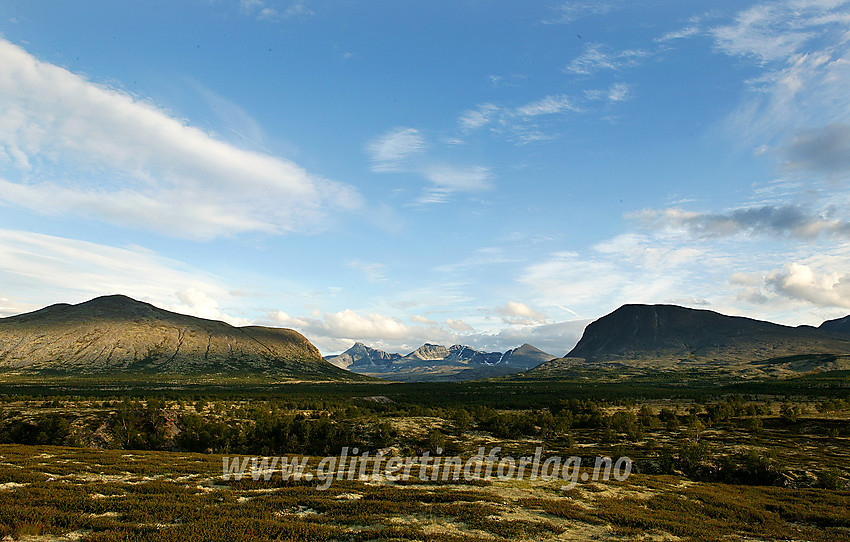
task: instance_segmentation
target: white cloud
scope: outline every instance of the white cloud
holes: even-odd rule
[[[433,320],[423,316],[414,314],[410,316],[411,321],[421,324],[433,325],[437,325],[437,322]]]
[[[586,16],[600,15],[604,15],[610,12],[614,8],[611,4],[603,2],[589,2],[572,1],[562,3],[554,8],[555,12],[552,17],[547,18],[542,21],[545,24],[565,24]]]
[[[458,333],[467,333],[475,330],[474,328],[466,323],[459,319],[446,319],[445,322],[447,327],[452,331]]]
[[[570,97],[561,94],[548,96],[520,107],[515,110],[516,114],[525,117],[533,117],[543,115],[553,115],[569,111],[576,112],[581,109],[574,105]]]
[[[417,129],[409,128],[395,128],[380,136],[367,144],[367,149],[373,162],[372,170],[378,172],[385,172],[402,171],[409,166],[408,159],[422,153],[426,147],[425,141]]]
[[[850,275],[846,271],[850,262],[850,243],[845,243],[818,253],[793,259],[772,270],[736,273],[730,277],[730,284],[738,288],[737,299],[758,308],[785,316],[784,320],[791,324],[807,323],[813,325],[821,324],[822,320],[846,316],[850,305]]]
[[[528,266],[518,280],[541,293],[541,297],[537,302],[541,305],[585,305],[604,297],[609,297],[614,289],[626,283],[630,276],[612,262],[600,259],[586,259],[574,252],[559,252],[553,254],[545,261]]]
[[[219,301],[232,299],[232,295],[217,279],[178,261],[168,259],[140,247],[119,248],[71,239],[11,230],[0,230],[0,297],[7,299],[3,312],[20,308],[28,310],[59,302],[81,302],[101,295],[122,294],[166,308],[206,318],[222,319],[236,325],[249,324],[247,319],[228,315],[219,308]]]
[[[737,15],[733,24],[717,27],[711,31],[716,41],[716,46],[727,54],[749,56],[765,61],[785,59],[798,50],[801,45],[813,37],[813,33],[799,30],[793,13],[788,13],[789,4],[772,3],[755,5],[741,12]]]
[[[592,43],[587,45],[583,54],[573,59],[565,69],[569,72],[584,75],[589,75],[604,70],[619,71],[626,68],[636,66],[649,56],[649,52],[639,49],[633,49],[611,52],[606,46],[596,43]]]
[[[421,195],[413,201],[410,205],[414,206],[421,205],[441,204],[447,202],[451,194],[450,190],[437,187],[426,187]]]
[[[715,28],[711,32],[717,48],[729,55],[752,59],[764,69],[764,74],[750,81],[750,95],[726,122],[730,135],[756,147],[769,143],[773,145],[802,131],[835,123],[847,123],[850,119],[850,93],[845,92],[850,84],[850,42],[847,38],[847,27],[850,20],[849,3],[845,2],[790,1],[759,4],[739,13],[734,23]]]
[[[652,271],[659,271],[693,263],[705,254],[702,249],[692,246],[658,238],[652,238],[639,234],[629,233],[619,235],[611,239],[599,243],[593,247],[597,253],[619,260],[624,260],[630,265],[636,265],[642,269]]]
[[[362,341],[380,348],[389,344],[403,343],[413,335],[412,329],[396,318],[376,313],[361,314],[350,309],[347,309],[333,313],[320,313],[316,315],[293,317],[281,310],[269,315],[270,322],[275,325],[293,328],[304,335],[323,352],[337,352],[347,349],[355,342]]]
[[[189,83],[201,97],[220,124],[223,137],[230,134],[235,137],[227,138],[232,141],[237,141],[241,144],[247,144],[255,149],[268,153],[266,146],[268,137],[264,129],[259,122],[246,111],[243,107],[213,91],[194,79],[186,79]]]
[[[445,165],[428,167],[424,172],[424,176],[442,190],[470,192],[485,190],[493,188],[489,181],[491,176],[488,169],[480,166],[461,168]]]
[[[488,169],[481,166],[459,167],[442,164],[426,165],[418,172],[434,185],[424,189],[422,194],[411,205],[424,205],[445,203],[454,194],[460,192],[477,192],[492,189],[491,175]]]
[[[496,75],[490,75],[489,78],[491,84],[494,88],[509,87],[519,87],[528,79],[527,76],[520,74],[511,74],[506,76]]]
[[[412,205],[443,203],[456,192],[475,192],[492,188],[490,181],[491,174],[488,169],[482,166],[459,166],[440,163],[425,154],[427,146],[425,140],[417,130],[412,128],[396,128],[386,133],[368,144],[367,148],[372,160],[372,170],[381,173],[412,173],[426,179],[432,185],[424,187],[423,194],[414,201]]]
[[[527,266],[517,280],[537,293],[534,303],[540,307],[571,307],[570,311],[586,317],[598,317],[599,307],[615,308],[626,303],[656,303],[688,297],[711,298],[705,292],[708,282],[697,288],[692,285],[705,280],[705,276],[716,272],[715,266],[720,266],[723,256],[675,238],[667,239],[630,233],[620,235],[597,244],[587,253],[557,252],[540,262]]]
[[[661,37],[655,40],[657,42],[667,42],[679,39],[686,39],[698,35],[702,32],[699,27],[695,25],[690,25],[678,30],[668,32]]]
[[[464,131],[470,131],[478,129],[488,124],[496,118],[500,108],[492,103],[486,103],[478,105],[477,109],[464,111],[459,118],[459,124]]]
[[[314,14],[307,6],[307,2],[303,0],[297,0],[288,3],[284,6],[274,6],[263,0],[240,0],[239,4],[241,13],[253,17],[260,21],[265,21],[276,22],[297,17],[308,17]]]
[[[489,126],[491,131],[496,134],[504,133],[514,139],[520,144],[524,144],[537,141],[552,139],[551,135],[544,133],[536,124],[545,118],[550,122],[558,120],[568,113],[583,113],[587,111],[576,103],[575,99],[565,94],[546,95],[541,98],[516,107],[501,107],[491,103],[480,104],[474,109],[462,112],[458,120],[459,125],[464,132],[469,132]],[[616,94],[615,97],[626,98]]]
[[[205,291],[196,287],[190,287],[176,292],[179,303],[170,306],[164,307],[171,311],[207,319],[218,320],[222,320],[237,326],[245,326],[253,323],[250,319],[244,318],[235,318],[221,311],[217,300],[215,299]]]
[[[609,89],[607,97],[609,102],[618,102],[628,100],[631,96],[631,88],[628,84],[618,83],[613,85]]]
[[[850,275],[836,271],[818,273],[809,266],[798,262],[793,262],[784,266],[782,270],[771,272],[766,278],[765,283],[779,294],[792,299],[801,300],[820,306],[850,308]]]
[[[630,85],[622,83],[617,83],[604,90],[598,89],[585,90],[585,96],[591,100],[599,100],[606,101],[610,103],[615,103],[629,100],[632,96]]]
[[[449,346],[459,344],[490,352],[497,351],[502,352],[529,343],[555,355],[562,355],[576,343],[588,320],[579,320],[567,322],[517,324],[497,331],[483,331],[460,319],[446,318],[440,322],[421,315],[413,315],[408,318],[415,325],[406,325],[398,318],[377,313],[364,314],[347,309],[334,313],[324,313],[295,317],[280,311],[269,315],[268,322],[272,325],[290,327],[302,333],[324,353],[336,353],[346,350],[358,341],[387,352],[407,354],[426,343]]]
[[[0,297],[0,318],[30,312],[41,308],[45,305],[42,305],[14,300],[6,297]]]
[[[142,228],[177,237],[206,238],[252,231],[279,233],[318,227],[329,210],[353,209],[360,205],[360,196],[353,188],[312,175],[292,162],[274,156],[239,149],[121,91],[93,83],[58,66],[37,60],[23,49],[0,38],[0,164],[5,166],[7,179],[0,179],[0,202],[24,206],[38,212],[78,214],[129,227]]]
[[[409,333],[409,328],[395,318],[375,313],[363,315],[349,309],[333,313],[324,313],[321,318],[305,317],[292,318],[280,311],[272,316],[275,320],[284,325],[293,324],[301,326],[306,326],[305,330],[311,335],[318,335],[336,338],[355,339],[402,339]]]
[[[547,316],[542,313],[532,309],[526,304],[519,302],[510,301],[503,307],[496,307],[495,312],[501,316],[504,322],[513,325],[528,325],[541,324],[546,322]]]
[[[580,338],[585,328],[592,321],[586,319],[543,324],[512,326],[491,334],[482,334],[476,338],[480,348],[491,351],[505,351],[528,343],[554,356],[563,356],[574,347]]]

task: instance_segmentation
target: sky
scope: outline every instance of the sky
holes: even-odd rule
[[[0,2],[0,317],[119,292],[170,310],[232,323],[288,327],[300,331],[326,355],[341,352],[357,341],[391,352],[407,353],[426,342],[501,352],[527,342],[560,357],[572,348],[588,323],[627,303],[670,303],[795,325],[821,323],[850,313],[850,0],[570,2],[226,0],[114,1]]]

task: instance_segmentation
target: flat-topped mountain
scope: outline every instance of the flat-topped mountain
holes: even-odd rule
[[[806,326],[791,327],[743,317],[727,316],[713,311],[693,309],[670,305],[625,305],[588,325],[580,341],[566,356],[570,358],[582,358],[588,362],[623,361],[686,361],[728,363],[749,363],[795,356],[834,355],[839,357],[850,356],[850,337],[823,329]]]
[[[77,305],[58,304],[33,312],[0,319],[0,370],[53,371],[71,373],[153,372],[175,374],[225,372],[250,372],[274,374],[296,378],[347,378],[354,376],[326,362],[316,348],[304,337],[294,330],[256,326],[235,327],[224,322],[205,319],[174,313],[119,294],[97,298]]]
[[[448,347],[442,345],[426,344],[406,355],[392,354],[375,349],[358,342],[342,354],[325,358],[336,366],[362,374],[400,380],[461,380],[514,373],[531,368],[555,357],[527,344],[503,353],[499,352],[483,352],[467,346],[455,345]]]

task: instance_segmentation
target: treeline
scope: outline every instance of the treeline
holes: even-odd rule
[[[446,450],[470,431],[482,431],[502,439],[534,438],[572,448],[575,431],[590,432],[598,442],[612,443],[644,441],[650,433],[661,430],[695,440],[708,427],[721,425],[753,432],[761,431],[768,419],[771,425],[796,425],[813,408],[786,400],[776,408],[770,403],[748,401],[737,395],[709,403],[667,404],[658,411],[645,404],[639,406],[635,401],[616,404],[575,398],[553,400],[545,409],[505,410],[481,405],[447,408],[362,398],[358,400],[299,398],[259,401],[223,401],[202,397],[167,401],[160,397],[97,401],[87,399],[49,398],[41,402],[27,401],[26,415],[17,409],[0,407],[0,443],[41,444],[224,453],[336,455],[343,446],[373,449],[396,446],[410,450],[441,447]],[[437,420],[436,427],[417,440],[397,433],[387,418],[431,417]],[[823,412],[850,411],[850,400],[834,399],[813,404],[814,410]],[[680,470],[687,470],[691,451],[682,452]],[[77,406],[83,404],[88,408],[85,414]]]
[[[125,449],[228,453],[328,455],[338,453],[343,446],[387,447],[397,435],[390,425],[372,416],[365,416],[361,409],[347,407],[308,414],[283,407],[279,404],[228,405],[222,402],[210,402],[203,398],[192,404],[169,405],[162,398],[151,398],[144,401],[126,399],[116,403],[104,402],[99,406],[111,411],[82,418],[71,409],[61,413],[46,413],[26,417],[18,410],[0,411],[0,443],[93,446]],[[57,400],[43,403],[43,407],[51,409],[61,407],[62,403]]]

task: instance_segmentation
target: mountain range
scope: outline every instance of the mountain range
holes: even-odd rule
[[[468,346],[426,344],[405,355],[384,352],[358,342],[344,353],[324,359],[309,340],[294,330],[257,326],[234,327],[227,323],[174,313],[121,295],[111,295],[73,305],[61,303],[29,313],[0,319],[0,372],[38,372],[76,374],[202,374],[243,373],[275,375],[291,379],[363,379],[364,375],[404,381],[435,380],[468,380],[528,371],[557,376],[575,365],[683,370],[709,368],[748,377],[779,377],[814,371],[850,368],[850,316],[824,322],[819,327],[791,326],[674,305],[625,305],[588,325],[576,346],[561,359],[526,344],[503,353],[479,351]]]
[[[341,354],[325,357],[329,362],[337,366],[357,373],[399,380],[463,380],[508,374],[524,371],[556,357],[527,344],[503,353],[499,352],[483,352],[467,346],[455,345],[448,347],[442,345],[426,344],[406,355],[386,352],[366,346],[360,341]]]
[[[34,312],[0,319],[0,370],[74,373],[145,373],[190,374],[227,372],[272,374],[292,378],[329,379],[347,379],[355,376],[325,361],[318,350],[303,336],[294,330],[256,326],[235,327],[223,322],[174,313],[122,295],[110,295],[74,305],[58,303]]]

